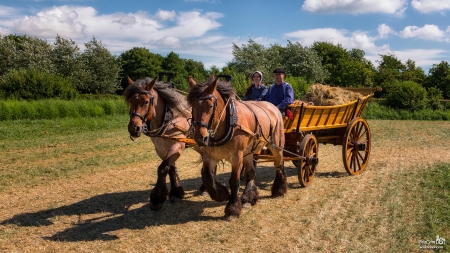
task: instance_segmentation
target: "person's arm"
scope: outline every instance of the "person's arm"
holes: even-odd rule
[[[294,101],[294,94],[292,86],[290,84],[286,83],[286,88],[285,86],[286,91],[285,98],[283,100],[277,107],[281,110],[285,108],[289,105],[293,103]]]
[[[259,101],[264,101],[264,99],[267,93],[267,89],[268,91],[267,87],[264,87],[262,92],[258,99],[256,100]]]

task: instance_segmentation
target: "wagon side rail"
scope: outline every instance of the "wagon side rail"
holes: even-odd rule
[[[292,119],[285,117],[284,125],[285,133],[305,131],[311,131],[335,128],[341,128],[346,127],[351,120],[357,117],[360,117],[369,99],[374,94],[370,94],[360,99],[342,105],[326,106],[321,106],[307,105],[299,101],[288,106],[293,114]]]

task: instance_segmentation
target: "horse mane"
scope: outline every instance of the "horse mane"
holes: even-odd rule
[[[200,97],[205,89],[215,80],[213,76],[210,79],[202,83],[198,83],[194,86],[191,87],[187,96],[187,100],[189,104],[192,104],[196,99],[196,98]],[[233,87],[232,87],[230,82],[222,81],[219,80],[216,88],[219,93],[224,101],[226,101],[230,98],[235,97],[236,91]]]
[[[164,100],[166,104],[170,109],[174,114],[174,112],[181,113],[184,117],[189,118],[191,117],[191,111],[184,95],[181,94],[172,88],[172,84],[167,82],[161,81],[157,81],[153,87],[153,88]],[[149,84],[154,80],[146,76],[146,78],[135,80],[134,84],[130,85],[124,90],[123,95],[125,98],[126,102],[128,102],[129,98],[134,94],[141,92],[144,87]]]

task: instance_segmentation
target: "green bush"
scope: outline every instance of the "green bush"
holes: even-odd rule
[[[295,99],[296,99],[300,100],[309,90],[311,85],[309,84],[308,83],[305,78],[301,77],[293,77],[289,76],[284,80],[288,83],[293,87]]]
[[[390,88],[390,90],[386,97],[388,106],[395,108],[401,109],[416,110],[424,109],[427,104],[427,92],[425,88],[415,82],[411,81],[404,81],[402,82],[398,82]]]
[[[51,74],[39,71],[35,69],[14,69],[0,77],[0,94],[2,99],[16,99],[35,100],[52,98],[69,99],[75,98],[77,95],[77,91],[72,84],[70,80],[59,75]]]
[[[116,96],[115,98],[100,100],[88,100],[82,99],[70,100],[50,99],[29,101],[21,100],[6,100],[0,101],[0,121],[24,119],[45,119],[68,118],[93,117],[100,117],[106,115],[124,115],[129,111],[121,96]]]

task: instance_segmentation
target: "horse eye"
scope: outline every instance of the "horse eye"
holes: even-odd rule
[[[146,100],[145,103],[145,105],[149,104],[149,100]]]

